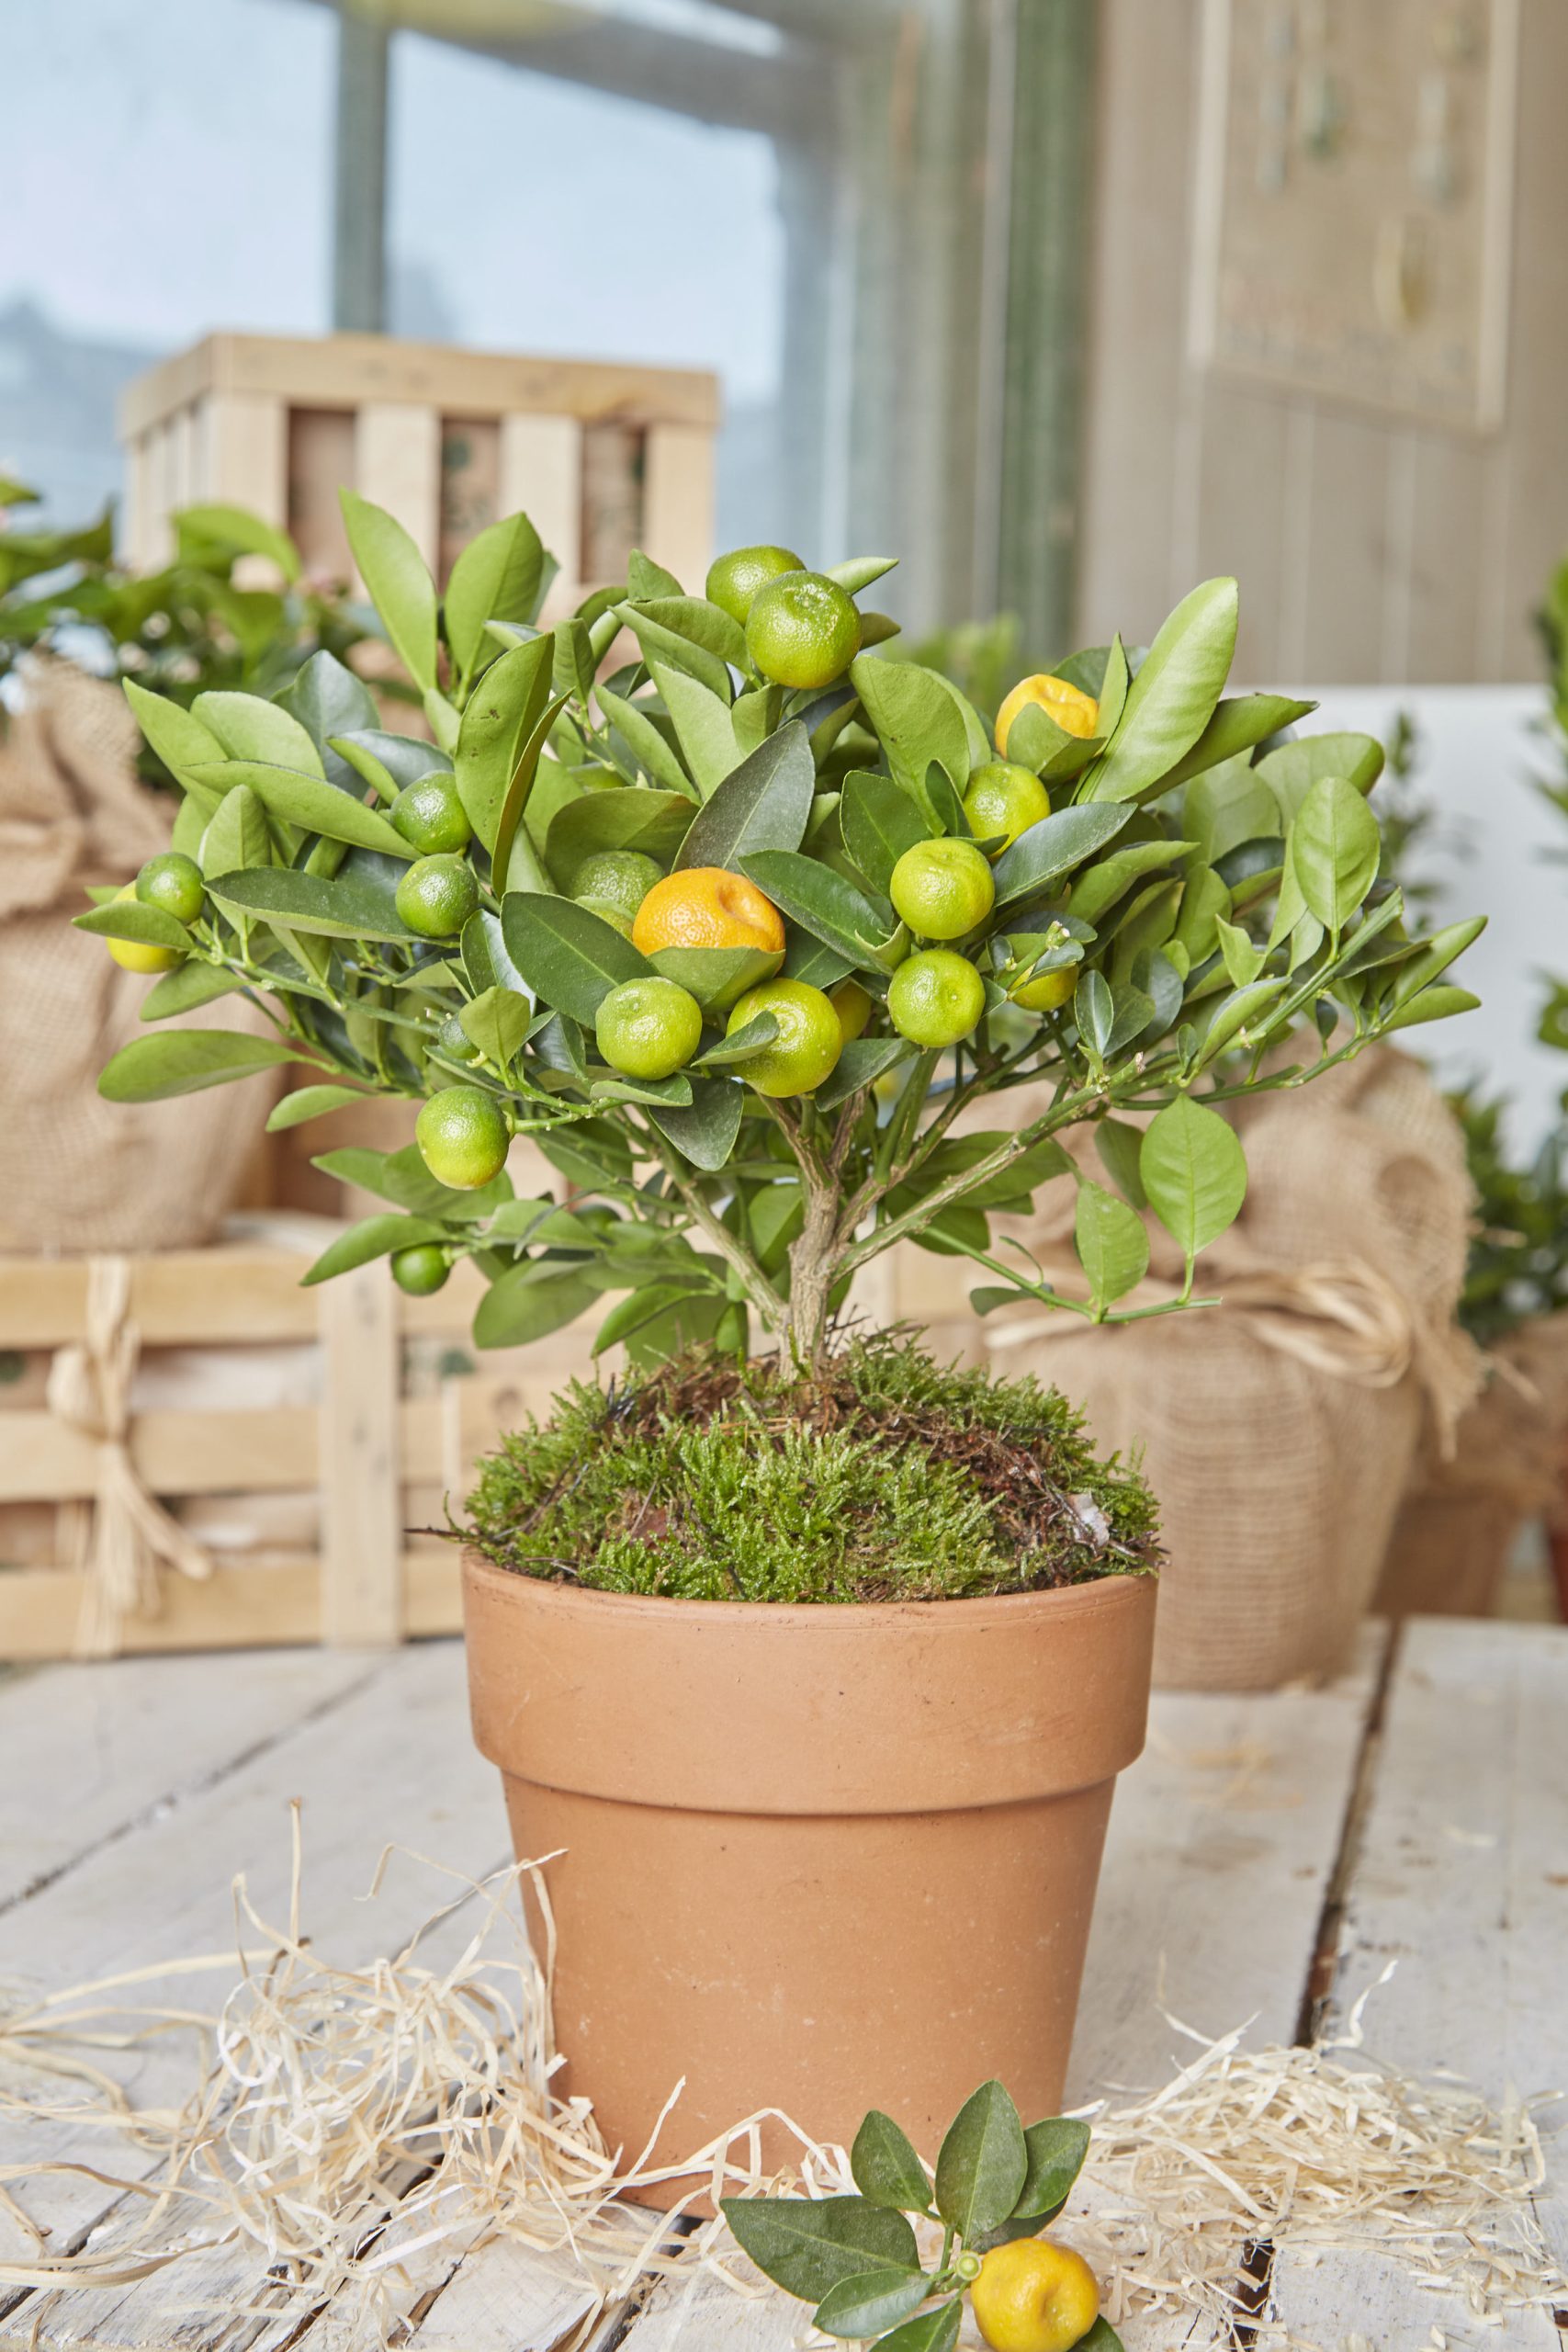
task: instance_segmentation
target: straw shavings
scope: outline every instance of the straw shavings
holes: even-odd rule
[[[16,2318],[46,2342],[48,2307],[62,2290],[119,2289],[172,2269],[164,2298],[185,2308],[305,2317],[323,2305],[382,2345],[402,2340],[465,2254],[501,2238],[558,2261],[584,2289],[583,2318],[561,2338],[561,2352],[583,2344],[600,2317],[661,2274],[745,2294],[769,2293],[718,2220],[698,2225],[617,2201],[622,2194],[681,2177],[684,2199],[784,2188],[820,2197],[852,2187],[843,2150],[817,2143],[782,2115],[756,2115],[683,2163],[654,2160],[678,2119],[678,2085],[648,2149],[606,2152],[586,2101],[556,2094],[547,1950],[536,1961],[523,1928],[516,1882],[531,1877],[547,1922],[540,1863],[521,1864],[458,1889],[395,1955],[358,1969],[333,1966],[300,1932],[299,1811],[289,1923],[268,1926],[235,1881],[242,1975],[214,2021],[186,2008],[129,2009],[118,1998],[139,1982],[235,1962],[213,1955],[107,1979],[0,2014],[0,2112],[116,2124],[150,2162],[118,2176],[62,2159],[0,2165],[0,2199],[38,2243],[34,2258],[0,2264],[0,2284],[40,2290]],[[1094,2109],[1090,2160],[1061,2224],[1102,2278],[1108,2315],[1246,2323],[1260,2345],[1303,2344],[1260,2311],[1258,2280],[1276,2243],[1310,2260],[1338,2250],[1393,2256],[1420,2285],[1457,2291],[1481,2318],[1568,2301],[1568,2279],[1549,2256],[1532,2202],[1546,2172],[1532,2108],[1510,2096],[1501,2113],[1453,2079],[1412,2079],[1362,2053],[1362,1996],[1341,2040],[1317,2048],[1241,2049],[1245,2027],[1201,2046],[1193,2062],[1156,2094]],[[179,2111],[133,2110],[99,2056],[203,2025],[196,2086]],[[120,2201],[78,2251],[49,2252],[46,2233],[27,2222],[26,2182],[86,2170]],[[761,2127],[771,2120],[793,2134],[800,2153],[785,2174],[763,2170]],[[250,2291],[202,2290],[220,2247],[239,2249],[224,2276],[254,2275]],[[449,1965],[433,1964],[426,1949],[456,1919],[468,1939]]]

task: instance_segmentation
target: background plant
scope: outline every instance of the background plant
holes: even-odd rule
[[[1242,1148],[1216,1105],[1303,1081],[1391,1032],[1472,1004],[1445,976],[1480,923],[1413,936],[1398,889],[1374,896],[1382,852],[1367,797],[1383,763],[1372,739],[1342,733],[1269,745],[1311,707],[1267,693],[1222,698],[1236,633],[1236,583],[1208,581],[1181,601],[1140,661],[1116,639],[1059,663],[1053,706],[1091,730],[1075,735],[1033,705],[1012,720],[1006,753],[1050,813],[975,844],[967,804],[993,742],[970,699],[934,671],[872,651],[893,624],[850,607],[893,560],[862,558],[807,578],[813,608],[831,610],[831,657],[809,681],[756,625],[761,609],[696,596],[646,556],[547,633],[537,619],[553,565],[522,515],[482,532],[456,565],[443,603],[412,541],[389,515],[344,492],[353,552],[434,740],[386,734],[365,685],[323,650],[271,696],[209,691],[185,708],[127,681],[145,734],[186,794],[174,833],[200,910],[189,917],[152,885],[78,919],[85,928],[160,950],[172,964],[143,1008],[149,1022],[231,990],[267,1012],[270,1035],[155,1031],[121,1050],[101,1080],[111,1099],[155,1099],[293,1061],[315,1075],[274,1117],[295,1124],[372,1091],[423,1098],[423,1151],[333,1153],[322,1162],[389,1203],[324,1253],[318,1278],[380,1254],[424,1288],[467,1254],[491,1281],[475,1329],[481,1345],[521,1342],[623,1291],[598,1336],[651,1358],[709,1337],[739,1351],[761,1332],[815,1363],[854,1273],[904,1238],[974,1259],[992,1275],[976,1304],[1029,1295],[1100,1320],[1169,1309],[1119,1307],[1146,1268],[1145,1204],[1175,1236],[1188,1263],[1235,1218],[1246,1188]],[[782,919],[782,943],[639,948],[604,908],[571,896],[587,858],[633,851],[667,876],[743,876]],[[1072,1182],[1087,1299],[1071,1300],[990,1247],[990,1214],[1022,1209],[1048,1180]],[[693,1007],[677,1065],[651,1077],[610,1057],[604,1013],[657,979]],[[826,991],[852,983],[813,1091],[788,1094],[763,1083],[795,1050],[780,992],[744,995],[783,971],[822,1045]],[[963,871],[964,928],[899,919],[900,872],[935,849],[942,873]],[[515,1199],[502,1166],[508,1134],[530,1134],[577,1197]],[[407,813],[441,799],[461,848],[425,857]],[[1017,1126],[974,1131],[966,1116],[988,1097],[1035,1089]],[[1066,1157],[1057,1137],[1095,1125],[1107,1183]],[[941,1023],[901,1009],[924,974],[948,990]],[[1264,1055],[1292,1033],[1299,1052],[1264,1071]],[[624,630],[636,654],[600,676]]]
[[[971,2095],[943,2138],[931,2180],[902,2128],[880,2110],[867,2113],[851,2149],[851,2169],[860,2194],[811,2200],[795,2198],[726,2199],[721,2207],[735,2238],[764,2275],[793,2297],[814,2303],[813,2324],[832,2337],[874,2340],[879,2352],[950,2352],[959,2337],[964,2299],[991,2249],[1037,2233],[1062,2211],[1088,2152],[1090,2127],[1077,2118],[1053,2118],[1025,2127],[1005,2086],[993,2079]],[[1075,2341],[1086,2352],[1120,2352],[1120,2338],[1099,2316]],[[924,2266],[910,2215],[942,2225],[941,2249],[929,2269]]]

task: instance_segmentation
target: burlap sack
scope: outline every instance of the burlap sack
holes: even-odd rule
[[[68,917],[85,909],[84,885],[122,882],[167,842],[173,806],[138,782],[134,763],[138,730],[118,688],[56,662],[30,661],[24,669],[25,705],[0,718],[0,1069],[4,1073],[4,1118],[0,1120],[0,1250],[137,1251],[207,1241],[236,1197],[279,1081],[269,1073],[216,1091],[141,1107],[110,1104],[96,1094],[97,1074],[113,1051],[143,1030],[138,1015],[151,983],[114,964],[102,941],[72,929]],[[185,1017],[182,1025],[259,1029],[262,1016],[234,997]]]
[[[1452,1322],[1466,1256],[1471,1195],[1458,1128],[1420,1064],[1381,1047],[1298,1091],[1259,1096],[1238,1109],[1251,1170],[1247,1203],[1235,1227],[1200,1261],[1199,1295],[1220,1295],[1222,1306],[1119,1328],[1098,1328],[1057,1312],[1001,1310],[987,1326],[991,1354],[1002,1370],[1033,1371],[1087,1407],[1091,1430],[1104,1446],[1140,1452],[1161,1508],[1168,1554],[1156,1631],[1156,1680],[1167,1687],[1257,1690],[1339,1670],[1370,1600],[1424,1425],[1443,1443],[1476,1385],[1475,1356]],[[1043,1195],[1049,1212],[1011,1226],[1070,1292],[1072,1199],[1061,1185]],[[1179,1253],[1151,1219],[1151,1281],[1127,1305],[1173,1295],[1180,1275]],[[1103,1179],[1089,1137],[1077,1143],[1090,1171]]]
[[[1446,1458],[1429,1443],[1422,1449],[1412,1485],[1396,1520],[1375,1598],[1379,1611],[1395,1617],[1415,1614],[1492,1615],[1514,1544],[1527,1518],[1561,1511],[1568,1467],[1568,1311],[1527,1323],[1485,1351],[1486,1382],[1459,1422],[1452,1453]]]

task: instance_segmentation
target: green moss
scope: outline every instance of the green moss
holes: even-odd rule
[[[765,1358],[742,1364],[705,1352],[686,1356],[626,1390],[572,1384],[546,1422],[511,1435],[481,1464],[465,1532],[485,1555],[502,1566],[615,1591],[667,1597],[789,1602],[958,1598],[1065,1585],[1111,1573],[1150,1573],[1158,1563],[1156,1508],[1136,1467],[1097,1456],[1077,1410],[1031,1378],[1002,1382],[983,1371],[940,1366],[897,1334],[850,1343],[809,1381]]]

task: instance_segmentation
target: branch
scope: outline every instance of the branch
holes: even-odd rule
[[[647,1137],[688,1213],[739,1280],[750,1304],[754,1306],[765,1328],[773,1332],[783,1330],[787,1306],[752,1254],[715,1212],[682,1169],[675,1153],[650,1126]]]

